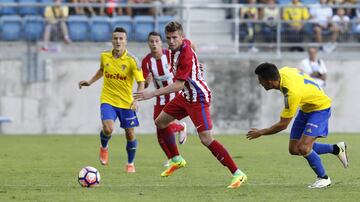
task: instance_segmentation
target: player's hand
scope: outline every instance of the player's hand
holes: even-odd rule
[[[83,86],[90,86],[91,84],[87,81],[80,81],[78,84],[80,90],[82,87]]]
[[[149,92],[150,91],[141,91],[134,93],[134,96],[133,96],[136,101],[141,101],[145,100],[150,99],[155,96],[153,91]]]
[[[246,135],[246,138],[250,140],[260,137],[262,134],[259,132],[261,131],[255,128],[251,128]]]
[[[138,106],[138,102],[139,101],[135,100],[131,103],[131,109],[134,111],[138,111],[139,105]]]

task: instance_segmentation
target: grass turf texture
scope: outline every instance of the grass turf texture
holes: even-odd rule
[[[108,167],[101,166],[98,159],[99,136],[0,136],[0,201],[148,201],[294,201],[359,201],[360,193],[360,134],[331,134],[329,138],[319,140],[320,142],[335,143],[343,139],[348,143],[350,163],[349,169],[344,169],[336,156],[327,154],[321,156],[327,172],[332,180],[332,186],[322,190],[308,190],[307,185],[314,182],[316,176],[302,157],[288,155],[288,135],[282,134],[269,137],[264,137],[251,141],[246,140],[244,135],[223,136],[219,135],[214,137],[223,143],[239,166],[248,176],[248,182],[238,189],[230,190],[226,188],[231,179],[229,171],[218,162],[208,149],[202,146],[196,135],[190,136],[186,144],[178,147],[187,162],[187,167],[175,172],[173,176],[161,179],[160,174],[163,170],[162,163],[166,159],[156,141],[156,136],[152,135],[138,136],[139,144],[136,160],[136,173],[128,174],[123,171],[126,160],[125,137],[116,134],[110,141],[110,159]],[[88,165],[95,167],[100,171],[101,177],[100,186],[93,188],[81,188],[77,181],[77,175],[81,168]]]

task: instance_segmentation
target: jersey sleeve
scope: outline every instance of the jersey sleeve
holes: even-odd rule
[[[284,118],[290,118],[294,117],[296,113],[300,103],[301,99],[301,95],[297,93],[290,91],[286,92],[284,92],[284,109],[282,110],[281,117]]]
[[[147,77],[149,74],[149,70],[147,64],[147,57],[146,57],[142,60],[141,69],[142,67],[143,77],[146,78],[147,78]]]
[[[139,62],[137,58],[133,58],[131,61],[132,65],[131,63],[132,71],[136,81],[139,82],[145,81],[143,74],[142,69],[140,66]]]
[[[192,69],[192,57],[189,47],[186,48],[188,49],[183,51],[183,52],[179,57],[176,69],[176,72],[175,79],[180,80],[186,81],[190,74]]]

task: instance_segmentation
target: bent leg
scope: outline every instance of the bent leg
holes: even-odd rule
[[[169,124],[175,120],[175,118],[163,111],[162,111],[159,116],[155,119],[155,123],[157,127],[157,130],[159,134],[160,139],[162,139],[164,142],[168,150],[170,155],[167,154],[168,157],[172,158],[176,156],[179,156],[179,152],[176,143],[176,141],[174,133],[169,126]],[[159,141],[160,144],[160,140]]]
[[[300,153],[308,162],[310,166],[320,179],[321,178],[327,178],[327,177],[326,173],[319,155],[312,149],[313,145],[316,140],[316,138],[311,136],[303,135],[301,139],[300,140],[298,147]]]

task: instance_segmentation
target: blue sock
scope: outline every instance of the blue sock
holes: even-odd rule
[[[101,144],[103,148],[107,148],[108,144],[108,142],[111,138],[111,135],[108,136],[104,135],[103,130],[102,132],[101,130],[100,135]]]
[[[332,144],[324,144],[315,142],[313,145],[313,149],[316,153],[320,155],[322,154],[333,153],[334,147]]]
[[[132,141],[127,141],[126,150],[127,150],[128,158],[128,163],[133,163],[134,161],[137,145],[137,141],[136,139]]]
[[[313,150],[312,150],[310,154],[309,154],[305,157],[308,162],[310,166],[314,171],[317,175],[318,177],[322,178],[326,176],[325,170],[323,166],[320,158],[318,154]]]

